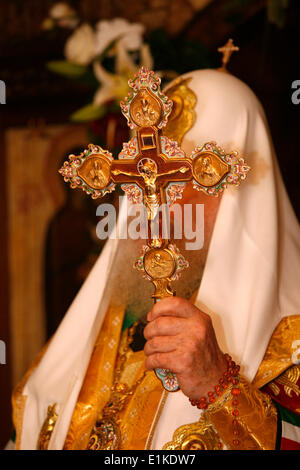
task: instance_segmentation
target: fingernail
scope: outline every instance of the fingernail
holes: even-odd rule
[[[147,315],[147,320],[150,321],[151,321],[151,310],[150,310]]]

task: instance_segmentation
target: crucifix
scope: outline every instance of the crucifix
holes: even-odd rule
[[[125,144],[117,159],[113,158],[112,154],[98,146],[90,144],[79,156],[71,155],[59,171],[72,188],[80,188],[96,199],[115,189],[118,183],[132,203],[143,203],[146,210],[148,225],[148,234],[147,243],[137,258],[135,265],[154,286],[153,298],[155,302],[175,294],[172,289],[171,282],[178,278],[182,270],[188,267],[187,262],[172,241],[162,236],[163,211],[179,197],[181,197],[186,181],[192,181],[193,188],[212,196],[217,196],[230,184],[238,186],[245,177],[250,168],[236,151],[227,153],[213,141],[196,148],[188,158],[176,142],[162,135],[162,129],[166,124],[172,109],[172,101],[160,90],[160,79],[152,71],[142,68],[128,84],[132,90],[120,105],[123,114],[126,118],[130,128],[136,130],[136,135]],[[176,391],[179,387],[175,374],[165,369],[155,369],[156,374],[167,391]],[[155,222],[160,227],[158,232],[152,229]]]
[[[233,52],[238,51],[239,51],[239,47],[234,45],[233,41],[232,39],[228,39],[227,43],[223,46],[218,48],[218,52],[222,53],[222,65],[219,70],[222,71],[227,71],[227,65]]]

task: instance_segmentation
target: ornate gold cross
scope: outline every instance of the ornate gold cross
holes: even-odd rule
[[[72,188],[80,188],[96,199],[115,189],[116,184],[120,184],[132,203],[143,203],[146,208],[148,223],[148,241],[136,261],[135,267],[143,272],[144,276],[152,282],[155,288],[153,297],[156,302],[165,297],[174,295],[170,284],[188,264],[172,242],[162,237],[162,226],[163,220],[161,208],[173,203],[181,195],[186,181],[192,181],[195,189],[217,197],[228,184],[238,185],[245,178],[249,168],[236,152],[227,153],[213,142],[208,143],[196,148],[188,158],[177,143],[162,135],[161,129],[165,126],[172,109],[172,101],[160,90],[160,79],[152,71],[142,68],[129,83],[132,90],[120,105],[123,114],[127,119],[129,127],[136,130],[136,135],[128,142],[123,144],[123,148],[116,161],[110,152],[92,144],[78,156],[71,155],[59,171],[70,184]],[[167,390],[173,391],[178,389],[176,377],[164,369],[157,369],[156,372]],[[159,224],[159,234],[153,235],[153,225],[157,220]]]

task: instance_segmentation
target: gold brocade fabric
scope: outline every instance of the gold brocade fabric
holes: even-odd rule
[[[93,350],[89,365],[78,398],[73,414],[65,442],[64,449],[72,450],[85,449],[87,444],[92,426],[96,420],[98,411],[101,410],[109,398],[110,394],[110,389],[112,384],[116,358],[119,344],[120,335],[124,314],[124,309],[110,307],[106,315],[101,329]]]
[[[229,449],[252,450],[270,450],[275,449],[277,430],[277,416],[276,409],[270,398],[262,393],[248,381],[241,377],[239,383],[238,414],[237,437],[234,436],[233,429],[233,410],[232,401],[228,400],[220,409],[209,413],[209,420],[218,434]],[[232,444],[236,438],[239,442],[236,447]]]
[[[87,448],[92,429],[103,408],[109,399],[120,340],[121,330],[124,314],[124,309],[118,309],[110,307],[95,346],[91,359],[73,414],[64,446],[65,450],[82,450]],[[137,388],[119,417],[121,423],[119,431],[121,438],[118,449],[143,449],[152,423],[154,414],[162,394],[162,387],[154,373],[150,372],[144,378]],[[130,387],[144,374],[145,369],[144,364],[145,360],[144,351],[135,352],[131,351],[128,357],[120,379]]]
[[[259,388],[272,381],[286,370],[295,364],[300,361],[300,315],[293,315],[295,316],[284,317],[278,325],[271,338],[263,360],[253,381],[253,385]]]
[[[73,414],[65,442],[64,449],[86,449],[91,431],[95,422],[109,397],[113,378],[115,363],[119,345],[124,314],[124,310],[111,307],[108,311],[94,348],[91,358]],[[156,377],[154,373],[150,372],[145,377],[132,396],[120,416],[121,448],[126,450],[139,449],[144,449],[163,391],[160,381]],[[268,347],[264,358],[252,385],[257,389],[270,382],[292,366],[299,357],[300,316],[284,317],[275,330]],[[16,449],[20,448],[20,440],[22,428],[23,414],[26,398],[22,393],[24,385],[43,355],[43,350],[22,381],[16,388],[13,395],[13,414],[16,433]],[[121,380],[130,385],[141,377],[144,372],[144,356],[143,351],[131,353],[128,357]],[[185,426],[184,433],[177,432],[177,436],[198,433],[193,423]],[[244,421],[246,424],[248,418],[244,416]],[[263,416],[259,415],[258,419],[262,420]],[[215,423],[217,429],[219,424]],[[221,437],[222,432],[218,432]]]
[[[272,391],[276,386],[276,377],[279,383],[283,383],[288,393],[293,389],[295,392],[295,384],[299,377],[299,369],[295,364],[300,360],[300,315],[283,318],[272,335],[263,360],[252,384],[242,378],[240,382],[238,439],[239,443],[237,450],[271,450],[275,448],[277,425],[276,409],[269,398],[258,390],[268,383]],[[228,448],[233,448],[232,445],[234,437],[232,424],[233,418],[233,408],[230,399],[224,401],[219,408],[203,413],[198,423],[194,423],[178,428],[173,436],[173,440],[165,445],[164,448],[182,450],[187,448],[212,450],[218,448],[218,440],[222,440]]]
[[[153,421],[154,415],[158,406],[163,390],[161,383],[156,377],[154,372],[150,371],[141,383],[120,416],[121,422],[120,429],[121,439],[120,450],[143,450]],[[143,351],[133,354],[132,360],[135,367],[139,362],[139,371],[137,375],[137,379],[143,374],[145,358]],[[122,381],[131,384],[134,382],[132,373],[130,374],[130,364],[128,364],[128,369],[122,377]],[[126,379],[128,373],[132,376]]]
[[[277,429],[277,418],[275,406],[272,403],[271,399],[263,394],[245,379],[240,376],[239,387],[239,397],[237,425],[233,429],[234,410],[230,391],[224,399],[222,395],[217,402],[211,405],[206,411],[202,413],[198,422],[182,426],[175,431],[172,441],[169,442],[162,448],[166,450],[217,450],[223,448],[224,443],[227,449],[250,450],[271,450],[275,448]]]

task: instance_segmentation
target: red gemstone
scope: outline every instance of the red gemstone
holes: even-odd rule
[[[208,405],[207,403],[199,403],[198,408],[203,409],[207,409]]]

